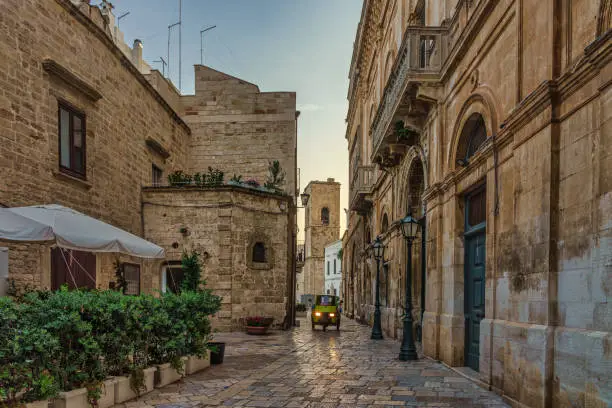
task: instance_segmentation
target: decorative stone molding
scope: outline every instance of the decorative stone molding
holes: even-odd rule
[[[167,149],[166,149],[158,142],[150,137],[148,137],[145,142],[148,147],[164,159],[170,158],[170,154]]]
[[[65,67],[54,60],[50,59],[45,59],[42,63],[43,69],[50,74],[62,80],[67,84],[84,95],[89,99],[95,102],[102,99],[102,95],[92,86]]]

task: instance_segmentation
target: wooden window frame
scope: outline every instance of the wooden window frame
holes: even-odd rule
[[[137,296],[141,294],[141,265],[133,263],[129,263],[126,262],[122,263],[123,275],[123,279],[124,279],[126,283],[126,287],[124,287],[123,294],[126,295],[133,296]],[[126,276],[126,271],[125,267],[127,266],[136,267],[138,270],[138,289],[136,294],[132,293],[126,293],[128,280]]]
[[[86,180],[87,166],[87,145],[86,140],[87,130],[85,113],[64,100],[58,99],[58,163],[60,171],[74,177]],[[76,115],[81,121],[82,127],[82,147],[81,149],[83,153],[82,173],[75,170],[75,169],[74,138],[73,119]],[[70,162],[70,167],[65,167],[62,163],[62,110],[68,111],[69,117],[68,130],[69,136]]]

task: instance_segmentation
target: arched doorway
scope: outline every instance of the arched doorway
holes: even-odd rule
[[[470,190],[464,197],[464,299],[465,347],[464,356],[466,366],[478,371],[479,367],[480,347],[480,323],[485,315],[485,279],[486,235],[486,189],[484,183]],[[457,147],[456,163],[461,166],[468,166],[471,159],[485,142],[487,138],[485,122],[482,116],[478,113],[473,113],[464,124]]]

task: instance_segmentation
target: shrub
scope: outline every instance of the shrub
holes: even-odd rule
[[[20,319],[19,306],[10,299],[0,297],[0,401],[9,406],[18,405],[17,396],[21,395],[20,402],[30,402],[52,398],[57,395],[58,387],[54,377],[49,373],[49,367],[53,367],[53,357],[58,349],[58,344],[56,339],[44,330],[30,327]]]
[[[209,317],[220,309],[221,298],[206,289],[186,290],[179,294],[126,296],[117,291],[69,291],[65,288],[56,292],[27,293],[20,302],[0,297],[0,398],[10,405],[54,397],[59,389],[65,391],[85,387],[92,405],[99,398],[102,381],[110,375],[132,374],[131,386],[138,394],[144,385],[143,369],[154,364],[171,363],[173,367],[182,370],[181,356],[188,355],[204,356],[210,339],[211,328]],[[23,396],[17,401],[18,394]]]
[[[297,303],[296,306],[296,311],[299,312],[305,312],[306,310],[306,305],[302,303]]]

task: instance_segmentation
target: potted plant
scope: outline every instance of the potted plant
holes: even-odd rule
[[[253,179],[247,179],[245,183],[246,185],[254,188],[258,188],[260,187],[260,183],[257,180]]]
[[[266,334],[269,328],[273,322],[273,318],[257,316],[247,317],[246,322],[247,334],[256,334],[261,335]]]
[[[225,342],[209,342],[208,345],[210,348],[210,364],[215,365],[222,364],[224,359],[225,346]]]

